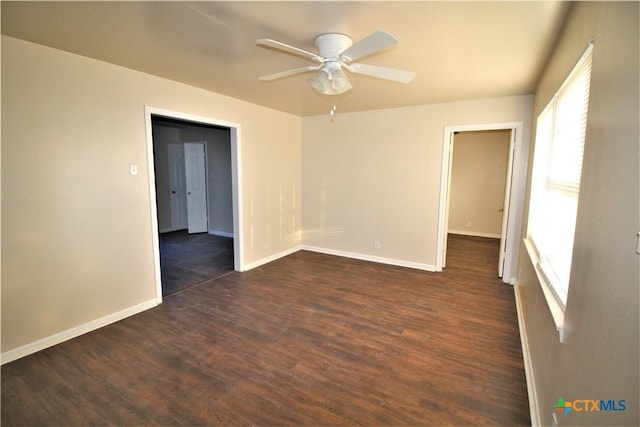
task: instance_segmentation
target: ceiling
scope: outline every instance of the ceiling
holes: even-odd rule
[[[538,79],[569,9],[571,2],[543,1],[521,2],[402,2],[355,1],[251,2],[240,1],[186,2],[57,2],[1,1],[2,34],[26,40],[152,74],[300,116],[327,114],[335,102],[338,112],[358,111],[533,93]],[[257,81],[259,76],[313,64],[301,57],[255,45],[256,38],[271,38],[315,53],[314,39],[318,34],[341,31],[357,41],[379,29],[389,32],[400,41],[399,45],[362,59],[358,62],[417,72],[415,80],[407,85],[349,73],[354,89],[336,97],[316,93],[307,81],[311,74],[302,74],[268,82]]]

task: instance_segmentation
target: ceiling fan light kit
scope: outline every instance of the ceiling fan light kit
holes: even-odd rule
[[[351,89],[352,85],[344,72],[338,63],[325,63],[325,65],[313,76],[309,80],[311,86],[319,92],[326,95],[339,95]]]
[[[338,33],[327,33],[316,37],[315,44],[319,53],[315,54],[271,39],[258,39],[256,44],[289,52],[320,64],[316,66],[308,66],[276,73],[260,77],[260,81],[268,81],[301,73],[317,71],[309,80],[312,87],[320,93],[327,95],[337,95],[348,91],[353,88],[343,69],[344,68],[350,72],[402,83],[409,83],[415,77],[415,73],[391,68],[355,63],[353,61],[398,44],[398,40],[388,33],[379,30],[354,44],[349,36]]]

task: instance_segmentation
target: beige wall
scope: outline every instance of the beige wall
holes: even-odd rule
[[[502,210],[504,202],[511,130],[497,130],[495,131],[473,131],[457,133],[454,138],[454,144],[451,175],[448,229],[450,233],[473,235],[491,237],[500,237],[502,229]]]
[[[302,185],[304,192],[302,215],[303,244],[325,250],[346,252],[401,261],[431,268],[435,267],[443,138],[445,126],[522,121],[524,125],[524,141],[528,142],[530,128],[532,100],[531,96],[509,97],[342,114],[338,114],[332,123],[327,115],[303,118]],[[380,249],[374,249],[374,240],[380,241]]]
[[[300,242],[300,190],[301,118],[142,73],[11,38],[2,37],[2,353],[155,299],[151,218],[146,162],[145,105],[240,124],[242,204],[244,209],[243,262],[252,263],[298,246]],[[139,176],[128,176],[128,163],[139,163]]]
[[[519,275],[517,285],[536,388],[541,425],[551,425],[555,404],[560,396],[567,400],[584,399],[626,399],[626,412],[571,412],[565,416],[558,414],[559,425],[639,425],[639,257],[635,254],[636,234],[640,228],[639,209],[639,29],[639,3],[586,2],[574,4],[554,52],[545,70],[535,95],[534,118],[539,114],[586,48],[590,38],[594,38],[591,88],[581,188],[569,292],[565,314],[566,342],[559,343],[558,334],[526,251],[521,251]]]

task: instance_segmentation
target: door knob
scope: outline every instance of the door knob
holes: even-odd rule
[[[498,212],[500,212],[500,213],[504,211],[504,208],[500,208],[499,207]]]
[[[191,192],[186,193],[189,195],[191,195]]]
[[[174,194],[177,192],[174,190],[172,190],[171,193]]]

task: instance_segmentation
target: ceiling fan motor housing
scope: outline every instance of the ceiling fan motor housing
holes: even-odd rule
[[[341,61],[340,54],[353,45],[352,39],[346,35],[338,33],[326,33],[315,38],[315,43],[320,55],[327,60]]]

